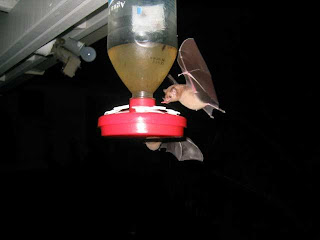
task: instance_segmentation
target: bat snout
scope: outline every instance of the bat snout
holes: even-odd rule
[[[163,100],[161,103],[169,104],[167,103],[169,103],[164,97]]]

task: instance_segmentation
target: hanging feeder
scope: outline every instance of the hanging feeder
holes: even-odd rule
[[[142,1],[137,0],[123,1],[117,1],[109,0],[108,34],[107,45],[109,57],[117,73],[122,81],[132,94],[132,97],[127,105],[116,107],[109,111],[99,118],[98,125],[101,129],[101,136],[144,137],[182,137],[186,123],[186,118],[179,116],[179,112],[160,106],[156,106],[153,94],[163,81],[167,75],[173,64],[177,55],[176,0],[164,0]]]

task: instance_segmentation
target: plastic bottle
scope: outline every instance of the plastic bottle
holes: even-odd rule
[[[108,35],[107,41],[108,55],[117,73],[123,82],[132,94],[132,98],[152,98],[154,92],[159,86],[167,75],[175,60],[177,53],[177,32],[176,9],[176,0],[124,0],[120,1],[114,0],[109,0]]]

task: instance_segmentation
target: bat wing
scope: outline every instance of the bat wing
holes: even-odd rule
[[[167,153],[168,152],[169,152],[173,154],[179,161],[190,160],[196,160],[203,161],[203,155],[200,149],[193,142],[190,138],[186,138],[186,140],[185,141],[177,142],[170,142],[162,143],[160,147],[161,148],[165,148]]]
[[[179,51],[177,60],[179,65],[186,80],[186,84],[192,88],[199,98],[202,101],[211,105],[215,108],[219,109],[219,103],[217,97],[212,80],[211,74],[193,38],[187,38],[181,45]]]
[[[179,84],[174,78],[171,74],[168,74],[167,77],[169,79],[172,84]]]

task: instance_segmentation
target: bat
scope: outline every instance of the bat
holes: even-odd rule
[[[179,161],[190,160],[194,160],[203,161],[203,155],[200,149],[193,142],[190,138],[185,138],[187,139],[183,141],[171,142],[151,141],[149,141],[145,142],[146,146],[151,150],[154,151],[162,149],[166,149],[166,152],[169,152],[173,154]]]
[[[215,118],[212,115],[213,110],[216,109],[224,113],[226,112],[219,108],[219,104],[212,80],[210,72],[195,42],[193,38],[188,38],[181,44],[178,55],[177,61],[182,71],[183,72],[177,76],[184,75],[187,84],[179,84],[169,73],[168,77],[173,84],[168,88],[163,90],[165,94],[165,96],[162,103],[169,104],[167,103],[178,101],[187,108],[195,110],[203,109],[211,118]]]

